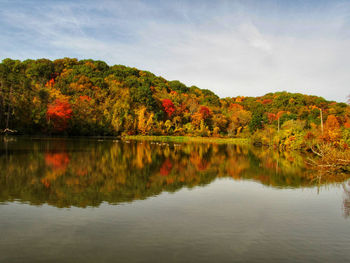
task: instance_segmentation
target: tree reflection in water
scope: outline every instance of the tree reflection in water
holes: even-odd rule
[[[342,185],[344,192],[343,207],[344,217],[347,218],[350,216],[350,181],[346,181],[348,182],[344,182]]]
[[[188,143],[177,145],[170,143],[146,142],[133,142],[127,143],[109,140],[100,141],[96,140],[33,140],[19,139],[15,141],[6,141],[6,147],[3,141],[0,150],[0,202],[6,202],[16,200],[33,204],[42,204],[46,203],[58,207],[79,206],[77,207],[96,206],[105,201],[114,204],[147,198],[159,194],[163,191],[173,192],[185,187],[189,188],[209,184],[217,178],[231,178],[235,180],[253,180],[269,186],[283,188],[292,188],[313,186],[320,182],[314,179],[318,176],[304,168],[304,157],[294,153],[287,152],[280,154],[276,152],[253,148],[233,145]],[[345,215],[349,216],[349,199],[349,195],[344,204]],[[327,179],[326,183],[336,179]]]

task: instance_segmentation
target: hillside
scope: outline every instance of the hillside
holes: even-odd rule
[[[24,61],[5,59],[0,65],[0,129],[8,128],[22,134],[100,135],[130,135],[134,134],[153,135],[178,135],[201,136],[246,137],[263,132],[269,136],[279,130],[291,130],[286,136],[294,136],[296,131],[310,130],[308,134],[303,134],[303,139],[320,137],[321,121],[321,111],[325,131],[322,135],[324,140],[327,130],[337,130],[335,135],[329,134],[327,140],[336,140],[349,143],[350,108],[347,104],[328,101],[321,97],[285,92],[270,93],[260,97],[237,97],[221,99],[211,91],[192,86],[188,87],[177,80],[169,81],[148,72],[120,65],[108,66],[105,62],[99,61],[64,58],[51,61],[47,59],[29,60]],[[258,139],[264,139],[261,134]]]

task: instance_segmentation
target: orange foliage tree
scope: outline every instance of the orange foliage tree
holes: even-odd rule
[[[267,116],[268,119],[270,124],[274,122],[277,118],[277,115],[273,113],[269,113],[268,111]]]
[[[341,132],[340,125],[337,119],[334,115],[329,115],[326,122],[324,126],[324,130],[323,139],[326,141],[330,142],[334,142],[338,141],[341,137]]]
[[[194,125],[194,127],[199,128],[201,121],[203,121],[203,123],[210,118],[212,113],[211,112],[209,108],[205,106],[201,106],[198,111],[191,116],[192,121],[192,125]]]
[[[53,87],[55,83],[55,82],[54,78],[50,79],[45,85],[45,87]]]

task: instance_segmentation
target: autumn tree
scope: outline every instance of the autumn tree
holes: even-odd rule
[[[137,126],[140,133],[144,135],[148,133],[151,129],[153,124],[153,118],[154,114],[153,113],[147,114],[146,112],[146,108],[147,107],[143,106],[141,108],[137,110],[138,120],[138,124]]]
[[[95,121],[94,110],[94,102],[91,97],[90,97],[86,95],[82,95],[84,96],[79,96],[72,105],[72,124],[71,129],[74,134],[80,134],[87,135],[91,134],[93,129],[93,125]]]
[[[206,120],[211,116],[211,112],[209,108],[205,106],[201,106],[199,110],[200,115],[201,113],[202,119]]]
[[[323,139],[324,140],[328,142],[334,142],[338,141],[341,137],[341,132],[340,125],[337,119],[334,115],[329,115],[325,123],[324,128],[324,132],[322,137]]]
[[[168,117],[171,117],[172,115],[175,111],[175,107],[173,103],[170,99],[164,99],[162,102],[162,104],[163,108],[166,113]]]
[[[328,101],[321,97],[285,92],[276,92],[257,97],[237,97],[220,98],[211,91],[194,86],[188,87],[179,81],[169,81],[150,72],[120,65],[109,66],[104,61],[84,60],[65,58],[52,61],[45,59],[19,61],[21,60],[4,59],[0,64],[0,128],[16,130],[23,134],[54,131],[59,132],[64,130],[70,135],[103,135],[144,134],[164,135],[169,134],[199,136],[234,136],[247,137],[259,130],[265,129],[278,133],[281,137],[284,133],[282,127],[284,123],[297,123],[297,121],[305,121],[304,141],[321,140],[322,123],[329,118],[325,140],[338,140],[349,144],[350,108],[348,104]],[[333,115],[339,123],[340,137],[331,135],[335,121]]]
[[[248,111],[244,110],[243,106],[235,103],[230,105],[229,110],[230,123],[229,124],[228,131],[229,135],[239,135],[242,130],[247,126],[251,119],[251,113]]]
[[[72,114],[72,110],[71,106],[68,101],[60,100],[56,99],[52,104],[48,105],[47,114],[46,112],[47,120],[51,123],[52,123],[54,130],[59,132],[63,131],[67,128],[68,124],[68,120],[71,118]]]
[[[130,90],[119,80],[115,76],[111,75],[104,79],[108,85],[109,89],[109,94],[112,95],[107,98],[109,99],[105,99],[105,105],[106,113],[109,117],[112,126],[115,132],[118,134],[125,131],[125,130],[130,131],[132,128],[133,118],[131,114],[132,112],[132,105],[131,101]]]

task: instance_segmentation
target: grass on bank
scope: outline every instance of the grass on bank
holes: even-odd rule
[[[205,137],[201,137],[179,136],[153,136],[133,135],[129,135],[121,137],[124,140],[139,140],[152,141],[169,142],[184,143],[189,142],[206,143],[227,144],[245,145],[249,145],[250,144],[250,140],[245,138],[221,138]]]

